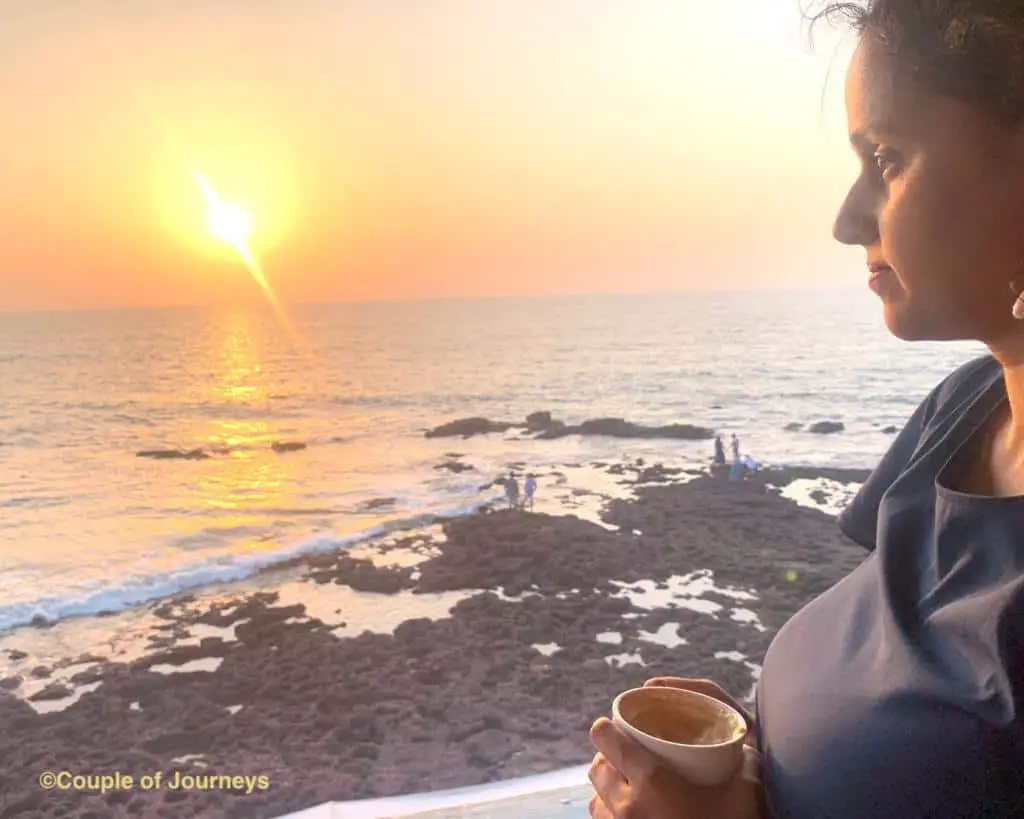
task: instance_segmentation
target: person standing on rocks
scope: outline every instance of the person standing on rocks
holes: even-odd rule
[[[523,504],[524,508],[529,508],[532,512],[534,504],[534,495],[537,487],[537,483],[534,473],[529,473],[524,483],[524,499]]]
[[[518,506],[519,492],[519,487],[518,482],[513,473],[510,472],[508,477],[505,481],[506,494],[508,502],[508,508],[513,509]]]
[[[717,466],[724,466],[726,463],[726,459],[723,441],[720,434],[715,436],[714,447],[714,458],[713,463]]]
[[[734,433],[731,438],[732,463],[730,471],[730,481],[739,481],[742,475],[743,465],[740,457],[739,450],[739,440]]]

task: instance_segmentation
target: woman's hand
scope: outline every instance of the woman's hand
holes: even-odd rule
[[[757,819],[761,814],[760,786],[746,780],[739,771],[728,783],[713,787],[700,787],[691,784],[668,768],[656,757],[621,731],[609,719],[601,718],[594,723],[590,732],[590,738],[597,751],[588,774],[596,792],[590,803],[590,815],[595,819]]]
[[[732,707],[743,716],[747,724],[748,734],[745,745],[756,746],[756,722],[753,715],[732,696],[712,680],[699,678],[657,677],[645,681],[644,686],[659,686],[683,689],[700,693],[718,700]]]

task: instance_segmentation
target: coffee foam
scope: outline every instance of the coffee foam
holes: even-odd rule
[[[651,687],[625,695],[619,703],[619,713],[624,720],[638,730],[657,739],[678,744],[704,746],[728,743],[742,736],[746,729],[745,721],[729,707],[715,700],[678,689]]]

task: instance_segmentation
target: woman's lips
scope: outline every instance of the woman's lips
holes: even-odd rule
[[[871,288],[876,291],[883,285],[885,281],[893,272],[892,268],[887,265],[871,265],[869,268],[869,278],[868,283]]]

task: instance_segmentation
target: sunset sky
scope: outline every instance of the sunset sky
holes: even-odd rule
[[[829,226],[857,166],[846,146],[841,87],[851,42],[823,29],[812,53],[794,0],[130,0],[0,0],[0,105],[5,112],[0,155],[0,310],[236,303],[260,295],[238,258],[206,235],[204,201],[189,172],[200,169],[221,196],[249,210],[254,218],[253,249],[283,302],[859,284],[864,275],[860,254],[833,244]]]

